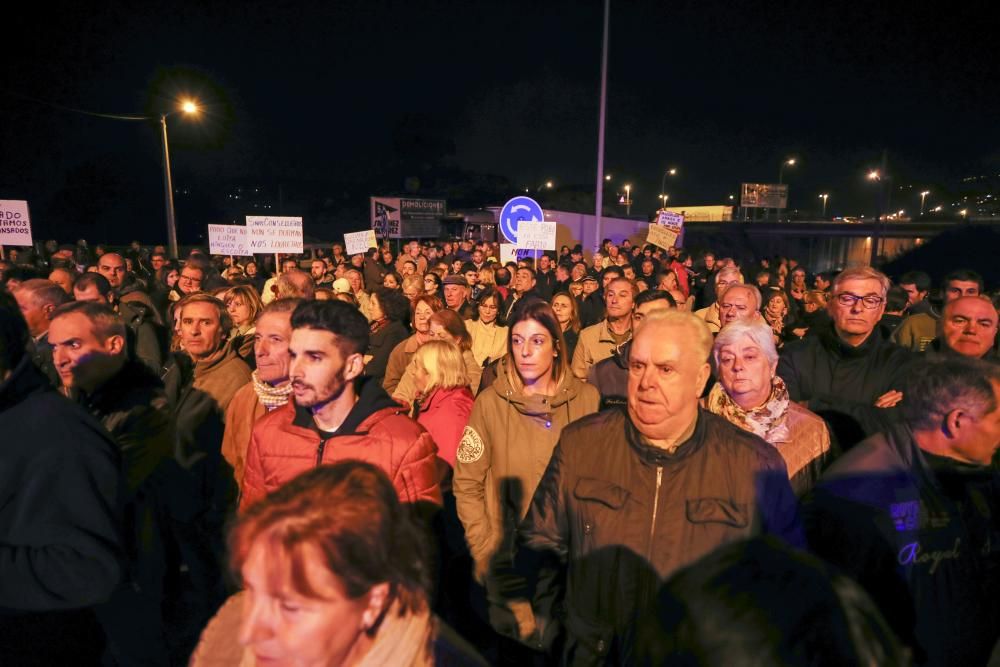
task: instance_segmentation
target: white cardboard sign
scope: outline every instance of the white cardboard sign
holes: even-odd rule
[[[248,227],[236,225],[224,225],[208,224],[208,231],[210,254],[215,255],[249,256],[252,254],[247,243],[248,235]]]
[[[519,221],[517,235],[517,247],[521,249],[556,250],[556,239],[557,223],[553,221]]]
[[[672,228],[655,223],[650,223],[647,238],[647,242],[658,246],[665,249],[673,247],[677,241],[678,235]]]
[[[248,244],[251,253],[303,253],[303,223],[301,217],[257,216],[247,216]]]
[[[32,234],[30,218],[27,201],[19,200],[0,200],[0,246],[32,246]]]
[[[378,247],[377,241],[374,229],[371,229],[363,231],[350,233],[344,233],[345,249],[347,255],[364,254],[371,248]]]

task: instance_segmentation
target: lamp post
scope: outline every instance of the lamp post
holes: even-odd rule
[[[930,191],[922,191],[920,194],[921,198],[920,211],[920,217],[924,217],[924,209],[926,196],[930,194]]]
[[[175,110],[160,115],[164,170],[164,188],[165,192],[168,251],[171,259],[178,259],[178,249],[175,208],[174,203],[166,118],[179,111]],[[197,104],[191,100],[186,100],[181,104],[180,111],[188,115],[197,114],[200,110]]]
[[[825,219],[826,213],[827,202],[829,195],[824,193],[819,195],[819,197],[822,201],[822,218]]]
[[[786,166],[795,166],[798,161],[794,158],[790,158],[783,161],[779,169],[779,175],[778,184],[781,185],[783,184],[783,173]],[[777,218],[780,222],[780,213],[782,209],[779,208],[775,210],[777,214]]]
[[[677,168],[671,167],[665,171],[661,179],[660,198],[664,201],[664,206],[667,197],[664,193],[665,189],[665,183],[667,176],[676,176],[678,171]]]
[[[625,195],[626,215],[629,216],[630,214],[630,209],[632,201],[631,198],[631,187],[628,183],[624,187],[626,193]]]

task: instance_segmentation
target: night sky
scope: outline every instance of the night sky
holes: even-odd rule
[[[159,241],[163,234],[163,204],[158,123],[116,121],[63,111],[43,102],[102,113],[155,115],[169,110],[182,93],[204,100],[206,112],[197,122],[177,115],[168,120],[175,186],[191,195],[177,200],[182,241],[193,240],[207,222],[224,222],[236,209],[218,204],[234,186],[281,189],[289,213],[305,213],[307,235],[312,218],[343,227],[364,227],[368,195],[402,193],[407,175],[420,178],[419,196],[449,195],[449,203],[495,205],[507,194],[551,180],[560,188],[592,189],[595,180],[602,3],[477,2],[171,3],[154,1],[138,7],[35,3],[4,25],[4,64],[0,78],[0,198],[30,200],[38,238]],[[781,160],[794,155],[800,164],[786,171],[793,208],[818,208],[817,194],[828,191],[830,214],[872,213],[874,196],[863,175],[887,149],[894,182],[930,188],[929,208],[968,175],[1000,172],[1000,49],[996,38],[997,10],[987,2],[954,2],[927,7],[911,3],[758,3],[680,2],[612,3],[606,165],[616,184],[632,183],[638,214],[654,209],[664,169],[675,165],[681,172],[665,189],[676,204],[724,203],[742,181],[775,182]],[[919,195],[904,193],[893,198],[902,207],[919,208]]]

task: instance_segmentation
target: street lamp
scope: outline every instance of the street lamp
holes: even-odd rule
[[[665,190],[665,183],[667,176],[676,176],[678,172],[678,168],[672,167],[665,171],[661,179],[661,185],[660,192],[663,193]],[[663,194],[659,197],[665,201],[666,201]]]
[[[625,196],[626,214],[628,217],[630,214],[630,208],[632,202],[630,193],[631,191],[631,187],[628,183],[624,187],[626,194]]]
[[[665,208],[668,200],[669,200],[669,196],[668,194],[664,194],[660,193],[659,198],[661,201],[661,205],[664,209]]]
[[[783,171],[786,166],[795,166],[797,162],[795,158],[789,158],[783,162],[779,170],[779,185],[783,183]]]
[[[181,102],[179,109],[165,113],[160,116],[164,165],[164,187],[165,191],[168,244],[168,250],[171,259],[178,259],[178,248],[175,211],[170,163],[168,138],[166,118],[180,111],[188,115],[194,115],[200,112],[200,108],[194,100],[188,99]]]
[[[962,209],[958,211],[959,215],[964,218],[967,216],[967,209]]]
[[[825,220],[826,212],[827,202],[829,195],[824,193],[819,195],[819,197],[822,201],[822,216]]]
[[[612,175],[610,174],[606,174],[604,178],[605,181],[611,181],[612,177]]]
[[[921,198],[920,211],[920,217],[923,217],[924,213],[924,205],[926,196],[931,193],[928,191],[922,191],[920,194]]]

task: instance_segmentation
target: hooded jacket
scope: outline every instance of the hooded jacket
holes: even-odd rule
[[[866,437],[878,432],[896,418],[896,409],[875,408],[875,401],[886,392],[899,389],[914,357],[910,352],[886,340],[876,330],[858,347],[851,346],[840,340],[831,322],[814,336],[786,344],[780,352],[777,374],[785,381],[791,401],[808,401],[807,408],[827,421],[838,444],[846,450]]]
[[[477,562],[492,562],[499,549],[510,553],[517,524],[524,516],[562,430],[571,422],[597,411],[599,399],[596,389],[578,380],[569,373],[564,376],[554,397],[527,395],[513,386],[509,378],[508,359],[499,362],[496,380],[477,397],[458,449],[453,485],[459,518],[464,526],[471,554]]]
[[[323,464],[348,459],[364,460],[378,466],[390,477],[402,503],[429,501],[439,505],[442,501],[436,462],[437,449],[430,435],[417,423],[405,415],[403,407],[396,403],[370,378],[364,378],[359,383],[358,400],[335,434],[322,433],[316,426],[310,410],[296,406],[293,401],[263,417],[255,424],[247,456],[240,506],[241,511],[306,470]]]

